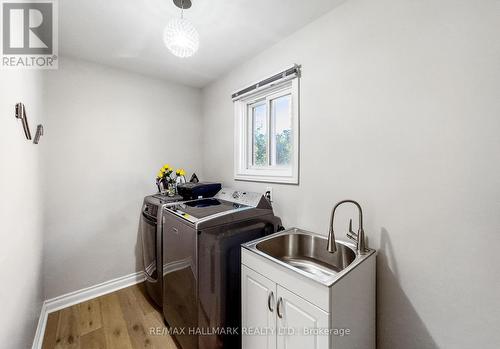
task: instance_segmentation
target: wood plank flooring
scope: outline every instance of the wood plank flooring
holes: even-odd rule
[[[145,293],[144,285],[140,284],[69,307],[53,313],[49,314],[43,341],[43,349],[171,349],[178,349],[170,335],[150,335],[150,328],[164,327],[161,311],[154,306]]]

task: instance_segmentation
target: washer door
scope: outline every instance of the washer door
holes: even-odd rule
[[[165,319],[171,328],[185,329],[185,333],[180,333],[174,336],[182,349],[198,349],[198,340],[196,335],[189,333],[189,329],[193,329],[198,327],[198,308],[197,285],[197,232],[194,227],[189,225],[181,218],[169,213],[164,213],[163,236],[163,311]]]

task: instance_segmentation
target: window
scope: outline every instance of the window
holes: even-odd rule
[[[263,88],[239,98],[235,102],[235,179],[242,180],[287,183],[298,184],[298,133],[298,78],[289,79],[285,80]]]

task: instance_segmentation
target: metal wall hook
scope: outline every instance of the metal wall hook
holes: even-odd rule
[[[38,144],[41,136],[44,135],[44,130],[43,125],[39,124],[37,127],[36,133],[35,136],[33,143],[36,144]]]
[[[24,104],[22,103],[17,103],[15,107],[15,116],[16,118],[21,120],[26,138],[27,140],[31,140],[32,139],[31,134],[28,123]]]

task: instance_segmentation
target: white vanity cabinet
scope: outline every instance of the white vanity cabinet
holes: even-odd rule
[[[277,348],[298,349],[308,348],[315,349],[328,349],[328,336],[324,335],[320,336],[303,333],[303,329],[320,329],[329,327],[329,314],[312,304],[277,284],[277,294],[280,305],[280,315],[277,314],[277,327],[282,330],[277,337]],[[292,329],[292,332],[288,332],[287,329]]]
[[[275,349],[277,345],[275,335],[277,320],[276,322],[275,307],[276,283],[252,270],[242,265],[242,328],[248,329],[249,333],[243,335],[243,348]]]
[[[375,254],[367,258],[359,265],[332,285],[327,286],[316,282],[298,273],[291,271],[272,261],[242,247],[241,281],[242,285],[242,349],[375,349]]]
[[[329,314],[267,278],[247,267],[242,266],[242,326],[249,331],[243,338],[243,348],[282,349],[328,349],[328,337],[305,335],[299,332],[305,328],[311,329],[328,328]],[[249,332],[254,329],[263,332]]]

